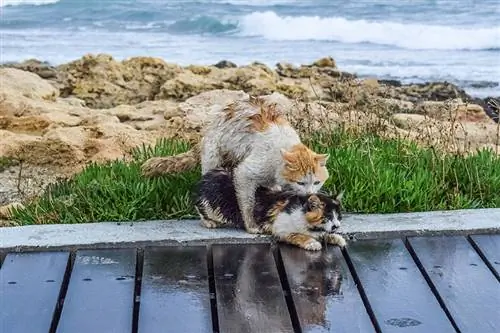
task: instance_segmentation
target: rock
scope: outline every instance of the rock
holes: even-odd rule
[[[13,213],[13,209],[20,209],[24,208],[24,205],[23,204],[18,202],[14,202],[3,206],[0,206],[0,219],[9,219],[11,218]]]
[[[230,61],[224,60],[222,60],[215,64],[214,66],[220,69],[229,68],[236,68],[237,66],[236,64]]]
[[[427,127],[431,126],[434,127],[436,126],[437,122],[423,115],[417,114],[397,114],[392,115],[392,119],[397,126],[403,129],[412,130],[426,126]]]
[[[481,105],[464,103],[459,99],[456,99],[445,102],[425,101],[416,105],[414,112],[419,114],[423,114],[438,120],[474,122],[481,122],[490,123],[492,121],[484,111]]]
[[[256,95],[260,95],[272,93],[275,90],[278,79],[278,75],[267,67],[259,64],[253,64],[249,66],[243,66],[220,73],[219,79],[223,81],[223,88],[234,90],[242,90],[249,94]]]
[[[396,87],[401,87],[402,85],[401,81],[397,80],[383,79],[378,80],[379,83],[385,85]]]
[[[378,100],[383,104],[386,105],[388,109],[390,114],[399,113],[410,113],[414,112],[414,105],[413,103],[409,101],[405,101],[392,98],[382,98]]]
[[[19,69],[25,71],[31,72],[39,76],[44,79],[52,79],[57,78],[58,73],[55,67],[51,66],[49,63],[40,61],[36,59],[29,59],[20,63],[14,63],[2,65],[2,67],[9,67]]]
[[[169,64],[158,58],[146,57],[135,57],[119,62],[115,61],[111,56],[103,54],[97,55],[87,55],[75,61],[59,66],[58,70],[62,73],[61,85],[61,97],[74,96],[85,101],[86,105],[93,108],[110,108],[122,104],[134,104],[149,100],[153,100],[164,83],[172,78],[178,73],[183,71],[181,67],[177,65]]]
[[[471,97],[462,89],[450,83],[444,82],[434,82],[432,83],[402,85],[393,87],[388,85],[387,90],[381,90],[380,95],[384,97],[394,98],[412,101],[416,103],[424,101],[446,101],[452,99],[460,99],[464,101],[471,100]]]
[[[212,79],[211,76],[205,76],[197,75],[189,70],[188,72],[184,72],[168,80],[160,87],[159,92],[156,97],[156,99],[173,99],[179,101],[181,101],[208,90],[219,89],[224,87],[223,83],[217,81]]]
[[[312,64],[313,66],[320,67],[324,67],[335,68],[337,67],[335,61],[332,57],[326,57],[319,59]]]
[[[1,94],[20,96],[31,99],[44,100],[50,101],[51,100],[55,100],[59,94],[56,88],[53,87],[48,81],[41,79],[38,75],[22,70],[14,68],[0,68],[0,74],[2,85]]]
[[[189,65],[188,67],[185,67],[193,73],[199,75],[205,75],[209,74],[212,70],[210,67],[193,65]]]

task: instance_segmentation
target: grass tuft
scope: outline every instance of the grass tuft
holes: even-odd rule
[[[8,157],[1,157],[0,155],[0,172],[2,172],[12,166],[20,164],[19,163],[19,161]]]
[[[327,164],[331,177],[325,185],[325,189],[332,192],[345,190],[344,201],[345,210],[349,212],[368,213],[385,213],[470,208],[500,207],[500,157],[487,149],[466,156],[440,153],[430,148],[426,148],[405,140],[384,138],[375,134],[357,134],[339,130],[333,134],[313,135],[307,141],[315,151],[331,154]],[[76,223],[100,221],[122,221],[197,217],[192,202],[193,189],[200,176],[200,167],[192,171],[150,179],[140,176],[140,165],[146,159],[153,156],[174,155],[188,150],[191,146],[187,142],[161,139],[153,146],[142,146],[133,150],[133,162],[129,163],[118,160],[102,164],[90,164],[80,173],[67,180],[50,186],[41,197],[14,212],[14,219],[21,224]]]

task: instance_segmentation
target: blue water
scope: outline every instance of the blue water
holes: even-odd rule
[[[182,65],[193,64],[212,64],[223,59],[230,60],[240,65],[258,61],[273,67],[279,60],[295,64],[309,63],[320,57],[331,55],[342,70],[357,73],[360,77],[372,76],[385,79],[398,79],[404,82],[419,82],[444,80],[456,83],[475,96],[500,96],[500,0],[414,0],[410,1],[380,0],[162,0],[1,0],[0,32],[0,62],[21,61],[32,57],[58,64],[76,59],[87,53],[108,53],[119,59],[135,56],[156,56]]]

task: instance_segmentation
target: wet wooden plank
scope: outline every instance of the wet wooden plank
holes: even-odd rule
[[[38,252],[36,253],[12,253],[7,255],[0,271],[0,331],[7,333],[26,333],[49,332],[61,289],[70,252]]]
[[[412,237],[408,240],[457,325],[462,333],[472,332],[491,333],[500,331],[500,285],[489,269],[465,237],[459,236],[439,237]]]
[[[348,267],[339,248],[331,246],[319,252],[308,252],[293,246],[281,245],[280,249],[287,278],[302,331],[306,333],[333,332],[376,332],[374,328]]]
[[[410,332],[415,333],[420,332],[424,333],[433,332],[456,332],[419,270],[411,255],[407,250],[402,240],[398,239],[384,239],[354,242],[350,244],[347,250],[365,293],[382,332]]]
[[[207,259],[207,250],[205,246],[187,247],[172,247],[146,249],[144,255],[144,261],[139,312],[138,333],[173,332],[212,332],[211,309],[208,280]]]
[[[77,252],[73,269],[57,330],[58,333],[84,333],[91,332],[122,333],[131,332],[132,326],[133,306],[135,279],[136,251],[132,249],[110,249],[108,250],[82,250]]]
[[[267,332],[271,333],[280,332],[293,332],[292,322],[289,314],[277,269],[270,247],[266,244],[245,245],[213,245],[213,258],[218,318],[220,333],[233,332]]]
[[[490,268],[494,273],[497,279],[500,280],[500,234],[491,234],[487,235],[471,235],[470,237],[475,244],[479,249],[486,259],[488,264]]]

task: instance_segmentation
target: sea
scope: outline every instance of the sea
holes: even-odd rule
[[[134,56],[152,56],[183,65],[193,64],[208,65],[227,59],[241,66],[256,61],[274,67],[279,61],[297,65],[310,63],[319,58],[332,56],[341,70],[354,73],[361,77],[399,80],[405,83],[419,83],[431,81],[447,81],[457,84],[475,97],[500,96],[500,0],[196,0],[0,0],[0,63],[16,62],[34,58],[56,65],[77,59],[88,53],[108,53],[118,60]]]

